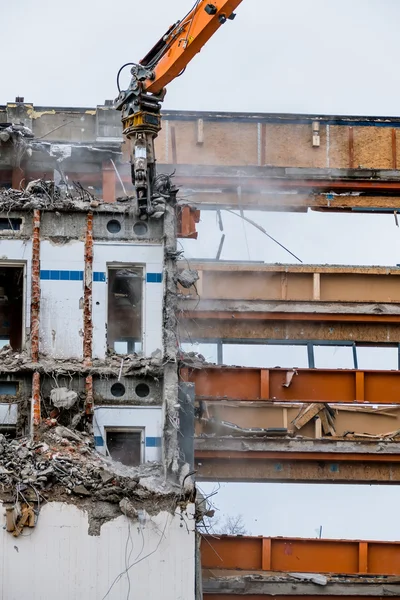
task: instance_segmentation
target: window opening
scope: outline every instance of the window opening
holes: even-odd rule
[[[356,348],[358,364],[358,368],[364,370],[398,370],[398,347],[374,347],[362,346]]]
[[[353,349],[352,346],[334,345],[314,345],[315,368],[338,369],[355,369]]]
[[[202,355],[208,363],[218,364],[218,347],[217,343],[204,343],[193,341],[195,342],[187,342],[181,343],[181,350],[187,353],[194,352]]]
[[[22,222],[22,218],[2,218],[4,217],[0,218],[0,231],[10,230],[15,231],[20,231]]]
[[[134,233],[138,236],[143,236],[147,234],[148,228],[147,224],[142,222],[136,222],[133,227],[133,229]]]
[[[223,344],[223,360],[226,365],[263,368],[272,368],[276,367],[287,368],[305,368],[309,367],[307,345],[292,345],[286,344],[282,345],[276,344]]]
[[[108,322],[107,329],[108,347],[119,354],[137,353],[142,351],[142,318],[143,296],[143,270],[140,268],[122,267],[110,267],[108,270]]]
[[[107,227],[108,232],[113,234],[118,233],[121,231],[121,224],[118,220],[114,219],[113,219],[109,221],[108,220]]]
[[[23,267],[16,267],[0,266],[0,347],[10,344],[13,350],[17,351],[21,350],[23,333],[23,286],[24,278]]]
[[[135,389],[136,395],[142,398],[147,397],[150,393],[150,389],[147,383],[141,383],[137,385]]]
[[[144,430],[140,430],[106,429],[106,440],[107,448],[113,460],[118,461],[127,466],[136,466],[140,465],[143,459],[142,454]]]
[[[125,393],[125,387],[122,383],[118,382],[115,382],[111,387],[111,394],[115,397],[122,397]]]

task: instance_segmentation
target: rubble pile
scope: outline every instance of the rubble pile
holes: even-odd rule
[[[0,349],[0,373],[4,369],[5,372],[10,373],[24,371],[37,371],[43,374],[47,374],[54,373],[62,375],[71,372],[114,377],[120,375],[125,376],[134,374],[138,376],[152,375],[155,376],[162,374],[162,365],[161,352],[155,352],[151,358],[140,356],[136,354],[123,355],[111,354],[104,360],[94,359],[91,367],[83,365],[81,361],[70,359],[54,359],[42,353],[39,358],[39,363],[33,363],[27,351],[18,352],[14,352],[9,344]]]
[[[99,207],[99,201],[87,190],[77,183],[72,186],[63,185],[63,186],[56,185],[53,181],[41,180],[34,180],[29,183],[26,188],[22,190],[0,188],[0,207],[2,211],[22,209],[25,210],[42,209],[61,210],[86,210]]]
[[[148,509],[146,501],[156,511],[161,501],[175,500],[175,507],[180,494],[180,488],[165,480],[162,473],[161,465],[150,463],[136,467],[128,467],[101,455],[94,450],[91,436],[85,432],[79,433],[57,424],[57,420],[49,419],[43,424],[39,439],[35,440],[29,437],[11,440],[0,434],[0,497],[4,502],[17,501],[19,494],[24,498],[25,494],[31,495],[32,490],[45,501],[63,501],[79,504],[81,500],[101,501],[118,505],[120,512],[143,508]]]

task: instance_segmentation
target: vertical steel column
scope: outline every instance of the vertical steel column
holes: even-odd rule
[[[41,217],[39,209],[35,209],[33,215],[32,257],[31,310],[31,355],[32,363],[38,363],[39,359],[39,329],[40,307],[40,223]],[[31,415],[31,432],[34,433],[36,427],[40,425],[41,417],[40,390],[40,375],[37,371],[33,373],[32,384]]]

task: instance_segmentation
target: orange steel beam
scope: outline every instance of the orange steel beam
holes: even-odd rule
[[[206,399],[231,399],[247,401],[263,400],[269,401],[345,403],[400,404],[400,371],[380,371],[313,369],[297,369],[293,370],[280,368],[268,369],[208,366],[200,369],[181,368],[181,380],[195,383],[196,397]]]
[[[303,593],[298,595],[281,595],[277,593],[272,596],[274,598],[279,598],[279,600],[300,600],[316,600],[325,599],[329,596],[332,597],[339,596],[343,600],[371,600],[371,596],[354,594],[350,595],[344,595],[341,593],[335,594],[333,591],[328,594],[318,595],[304,595]],[[233,594],[228,594],[224,593],[218,594],[204,592],[203,595],[203,600],[238,600],[238,596],[242,595],[237,593]],[[266,597],[271,597],[271,594],[252,594],[250,595],[246,594],[246,597],[250,600],[266,600]],[[294,580],[291,584],[295,585]],[[396,597],[393,594],[392,597]],[[377,597],[381,599],[381,596]]]
[[[221,311],[189,310],[184,313],[183,318],[189,319],[224,320],[230,320],[234,319],[264,321],[298,321],[313,322],[317,321],[336,322],[384,323],[391,323],[400,324],[400,314],[368,314],[316,313],[304,313],[290,312],[286,313],[272,312],[227,311]]]
[[[350,575],[400,575],[400,542],[365,541],[288,538],[276,538],[224,536],[207,536],[202,537],[201,550],[203,569],[214,569],[256,571],[272,571],[314,573],[326,573]]]

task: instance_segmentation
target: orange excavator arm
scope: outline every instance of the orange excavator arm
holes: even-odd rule
[[[161,128],[161,104],[166,92],[165,87],[183,72],[187,65],[221,26],[228,20],[233,20],[235,16],[234,11],[243,0],[196,0],[195,4],[185,17],[173,25],[138,64],[130,63],[132,77],[128,90],[119,91],[119,95],[115,102],[115,108],[122,112],[123,133],[130,142],[130,148],[132,171],[132,180],[135,185],[138,205],[138,214],[143,217],[152,214],[155,210],[152,204],[156,174],[155,165],[154,140]]]

